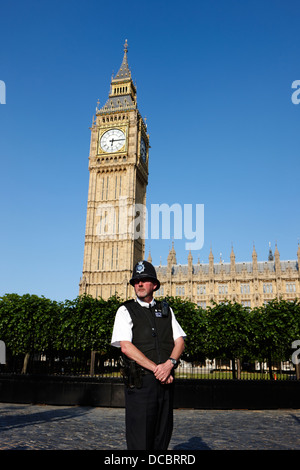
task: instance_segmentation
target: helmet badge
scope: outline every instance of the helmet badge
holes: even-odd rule
[[[142,261],[138,262],[138,263],[136,267],[136,272],[138,273],[140,273],[144,272],[145,268],[144,263],[143,265],[143,261]]]

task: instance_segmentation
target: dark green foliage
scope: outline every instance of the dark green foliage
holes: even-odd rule
[[[274,300],[261,307],[250,310],[237,303],[212,304],[212,306],[204,310],[188,300],[183,300],[178,297],[166,298],[187,335],[184,358],[190,362],[196,362],[208,358],[241,359],[245,357],[258,361],[287,360],[293,352],[291,348],[292,342],[300,339],[300,305],[298,299],[292,302]],[[48,357],[56,357],[71,351],[89,355],[94,350],[103,357],[107,357],[115,353],[115,348],[111,348],[110,343],[115,314],[122,301],[119,297],[112,297],[106,301],[85,296],[63,302],[57,302],[46,298],[28,294],[21,296],[14,294],[7,294],[0,298],[0,339],[5,342],[10,355],[44,354]]]
[[[249,314],[248,310],[238,303],[229,303],[214,304],[206,310],[206,338],[205,340],[207,356],[210,358],[239,358],[245,356],[249,348],[249,333],[250,329]]]
[[[167,297],[166,299],[173,310],[177,320],[186,334],[187,336],[185,340],[185,349],[183,358],[190,362],[200,361],[205,359],[205,338],[206,324],[205,311],[198,307],[193,303],[187,300],[183,300],[178,297]]]
[[[0,298],[0,338],[6,343],[6,347],[10,349],[13,354],[27,353],[33,351],[44,352],[52,348],[56,338],[60,330],[59,318],[61,318],[63,308],[62,304],[50,300],[45,298],[27,294],[22,296],[15,294],[7,294]]]
[[[294,340],[300,339],[300,306],[299,301],[279,301],[275,299],[260,307],[253,310],[250,315],[251,329],[251,352],[254,357],[261,361],[267,359],[269,366],[270,375],[272,378],[272,371],[271,367],[272,361],[281,361],[286,360],[291,356],[292,352],[291,345]]]

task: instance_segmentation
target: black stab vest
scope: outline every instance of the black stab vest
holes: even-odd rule
[[[157,364],[164,362],[169,358],[174,346],[173,332],[172,327],[172,316],[170,310],[167,316],[161,314],[161,302],[157,302],[153,307],[142,307],[136,300],[130,300],[123,303],[131,317],[133,323],[132,332],[133,335],[132,342],[144,355]]]

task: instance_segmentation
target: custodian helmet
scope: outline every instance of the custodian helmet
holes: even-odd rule
[[[135,281],[137,281],[144,278],[150,279],[156,283],[157,283],[157,288],[156,286],[155,290],[159,289],[160,285],[160,283],[156,276],[156,272],[155,269],[152,264],[147,261],[140,261],[134,266],[132,277],[129,282],[133,286]]]

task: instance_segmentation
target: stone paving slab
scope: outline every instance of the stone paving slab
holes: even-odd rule
[[[60,406],[16,404],[0,403],[0,450],[126,450],[125,436],[124,409],[112,408]],[[180,409],[174,411],[174,430],[169,450],[187,451],[202,450],[300,450],[300,410],[262,410],[258,411],[242,410],[200,410]]]

